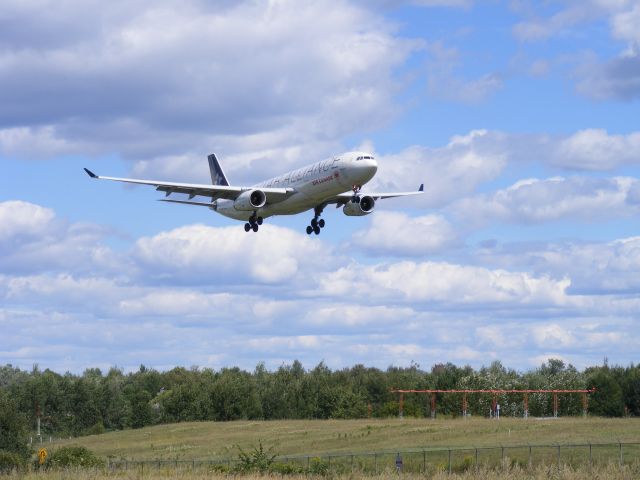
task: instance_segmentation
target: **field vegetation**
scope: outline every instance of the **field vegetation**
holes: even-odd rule
[[[640,477],[640,465],[637,464],[620,468],[614,464],[594,468],[584,467],[575,469],[568,467],[542,467],[531,469],[525,469],[517,466],[498,469],[492,469],[468,470],[464,472],[454,472],[450,474],[444,470],[436,471],[428,477],[434,480],[469,480],[474,479],[497,480],[519,480],[524,478],[530,480],[582,480],[588,478],[592,478],[600,480],[628,480]],[[114,473],[102,470],[94,470],[33,472],[26,474],[20,474],[20,480],[67,480],[71,477],[77,480],[145,480],[149,479],[172,480],[228,480],[228,475],[207,471],[179,471],[172,469],[162,469],[144,472],[137,470],[121,471]],[[334,480],[390,480],[399,478],[398,474],[393,470],[388,470],[377,475],[366,475],[357,472],[339,475],[323,476],[317,476],[295,475],[284,477],[290,480],[307,480],[311,478],[330,478]],[[270,474],[250,473],[237,477],[246,480],[271,480],[282,477]],[[424,474],[402,474],[400,478],[406,480],[421,480],[425,478]]]
[[[87,436],[56,442],[52,447],[79,444],[106,458],[137,460],[180,460],[233,458],[237,456],[240,449],[249,450],[260,442],[279,455],[317,455],[346,453],[389,452],[411,449],[433,449],[451,447],[511,446],[533,444],[608,443],[640,441],[640,419],[619,419],[571,417],[545,420],[512,418],[493,420],[472,417],[465,419],[420,419],[412,418],[396,419],[251,421],[217,422],[189,422]]]

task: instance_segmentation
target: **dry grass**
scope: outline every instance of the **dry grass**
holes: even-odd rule
[[[478,418],[468,419],[418,419],[407,418],[375,420],[315,420],[210,422],[195,422],[166,425],[103,434],[56,442],[48,447],[76,444],[85,446],[101,456],[134,460],[148,460],[152,459],[177,460],[209,459],[235,457],[239,446],[247,450],[261,441],[275,453],[283,455],[319,455],[330,453],[391,452],[406,449],[429,449],[449,447],[479,447],[484,446],[540,444],[599,443],[625,441],[640,441],[640,419],[566,418],[547,420],[505,418],[498,421]]]
[[[356,473],[346,475],[323,477],[293,476],[266,475],[254,474],[239,476],[224,475],[201,471],[197,472],[187,472],[168,469],[143,472],[137,471],[120,472],[112,474],[101,471],[76,471],[38,472],[18,475],[23,480],[68,480],[72,478],[78,480],[139,480],[154,479],[171,480],[175,479],[186,480],[228,480],[232,478],[239,478],[243,480],[272,480],[276,479],[301,480],[308,480],[309,478],[339,480],[389,480],[401,478],[405,480],[422,480],[426,476],[418,474],[405,474],[399,475],[392,471],[388,471],[378,475],[367,475]],[[587,467],[575,469],[564,467],[559,470],[555,466],[542,467],[531,470],[519,468],[471,471],[463,473],[454,473],[450,475],[444,471],[437,472],[429,478],[436,480],[468,480],[472,479],[503,480],[528,479],[533,480],[582,480],[587,478],[603,480],[628,480],[640,478],[640,464],[636,463],[631,466],[626,466],[622,469],[613,464],[593,469]],[[11,475],[7,478],[19,477],[17,475]]]

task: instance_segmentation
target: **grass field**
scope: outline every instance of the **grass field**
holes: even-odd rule
[[[335,453],[391,452],[410,449],[430,449],[446,447],[468,447],[555,444],[640,442],[640,419],[565,418],[541,420],[531,418],[527,420],[506,418],[500,420],[474,419],[416,419],[407,418],[376,420],[315,420],[208,422],[193,422],[158,426],[135,430],[108,433],[54,442],[48,448],[71,444],[83,445],[103,457],[133,460],[204,460],[237,457],[239,446],[246,450],[250,449],[260,441],[278,455],[319,455]]]
[[[449,475],[447,472],[439,471],[428,478],[435,480],[468,480],[472,479],[501,480],[513,480],[525,478],[531,480],[582,480],[588,478],[603,480],[625,480],[636,479],[640,477],[640,465],[636,465],[621,469],[614,465],[610,465],[595,469],[585,468],[574,469],[568,468],[557,469],[542,467],[531,470],[524,470],[519,468],[500,470],[481,470]],[[79,480],[143,480],[152,479],[171,480],[175,479],[186,480],[227,480],[229,476],[204,472],[179,472],[172,470],[162,470],[143,473],[136,471],[120,472],[115,474],[97,471],[64,471],[34,472],[20,475],[20,480],[68,480],[72,478]],[[426,477],[420,474],[404,474],[400,477],[394,472],[387,471],[375,476],[356,473],[327,477],[289,476],[285,477],[253,474],[233,478],[241,478],[245,480],[270,480],[285,478],[291,480],[307,480],[311,478],[330,478],[334,480],[391,480],[401,478],[405,480],[420,480]]]

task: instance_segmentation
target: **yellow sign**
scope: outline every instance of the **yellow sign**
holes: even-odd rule
[[[40,465],[44,464],[48,454],[45,448],[41,448],[38,452],[39,462]]]

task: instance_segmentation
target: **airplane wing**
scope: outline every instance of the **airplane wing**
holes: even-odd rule
[[[218,199],[229,199],[233,200],[245,191],[253,190],[253,187],[241,187],[222,185],[192,184],[167,182],[151,180],[145,180],[122,178],[99,176],[84,167],[85,172],[92,178],[108,180],[129,183],[155,186],[156,190],[164,192],[167,197],[173,193],[179,193],[188,194],[190,200],[197,196],[201,196],[210,197],[212,202]],[[291,188],[258,188],[266,194],[267,203],[278,203],[296,192]],[[174,201],[176,203],[184,203],[186,202]],[[190,204],[197,204],[197,202],[193,202]]]
[[[376,201],[382,199],[406,196],[418,195],[424,193],[424,184],[421,184],[417,191],[405,192],[383,193],[379,193],[359,192],[359,196],[368,196],[373,197]],[[339,207],[346,204],[353,198],[354,194],[351,192],[347,192],[340,194],[327,201],[327,203],[336,203],[338,208]]]

